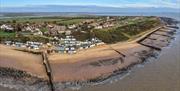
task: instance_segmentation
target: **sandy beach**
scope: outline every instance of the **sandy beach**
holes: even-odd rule
[[[47,78],[46,73],[44,69],[44,65],[43,67],[42,63],[41,59],[42,61],[41,55],[37,55],[28,53],[15,50],[14,49],[13,47],[9,47],[1,44],[0,47],[0,67],[6,67],[13,68],[19,70],[25,71],[29,73],[39,77],[47,79],[45,78]]]
[[[139,58],[135,56],[137,51],[138,52],[139,52],[144,50],[149,51],[149,48],[142,46],[136,43],[134,44],[129,44],[118,47],[119,46],[113,47],[117,50],[122,52],[122,53],[126,55],[126,57],[125,58],[112,49],[113,48],[108,45],[105,45],[98,48],[95,48],[84,51],[86,52],[81,52],[74,55],[64,55],[60,56],[57,54],[50,55],[49,58],[53,73],[54,79],[55,82],[62,81],[84,81],[88,79],[91,79],[108,74],[110,74],[115,70],[120,69],[124,67],[126,67],[131,64],[138,61]],[[114,63],[110,62],[110,63],[107,61],[112,61],[114,60],[118,60]],[[98,62],[102,61],[101,62],[101,63]],[[93,64],[94,62],[94,66]]]
[[[126,42],[108,45],[105,45],[81,51],[76,54],[71,55],[59,54],[52,54],[48,56],[52,71],[54,82],[59,82],[78,81],[84,81],[94,79],[99,77],[108,76],[114,72],[116,70],[122,69],[127,67],[133,64],[140,63],[144,61],[143,58],[149,55],[152,55],[154,51],[153,48],[147,47],[138,43],[133,41],[134,42]],[[159,28],[158,31],[153,32],[152,34],[147,37],[149,38],[144,39],[141,43],[159,48],[163,48],[169,44],[171,38],[167,36],[173,36],[165,32],[161,32]],[[167,29],[163,29],[168,31],[170,31]],[[161,36],[163,35],[168,35],[166,36]],[[124,58],[123,54],[124,55],[126,56]],[[114,59],[115,60],[117,61],[115,63]],[[155,33],[159,33],[158,35]],[[151,39],[154,38],[156,39]],[[118,53],[120,52],[121,54]],[[105,61],[108,60],[110,61]]]

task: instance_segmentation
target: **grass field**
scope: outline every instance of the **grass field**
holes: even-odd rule
[[[67,20],[63,20],[56,22],[59,23],[67,25],[72,24],[76,24],[86,20],[88,19],[69,19]]]
[[[27,22],[32,23],[39,23],[50,22],[51,23],[56,22],[58,24],[65,24],[63,25],[74,24],[79,23],[85,20],[88,20],[86,19],[76,18],[70,19],[72,18],[66,18],[56,17],[52,18],[54,17],[50,18],[52,17],[47,18],[49,17],[44,18],[46,17],[42,18],[12,18],[4,19],[0,19],[0,22],[13,22],[15,19],[16,23],[23,23]]]
[[[6,37],[11,36],[9,37],[14,36],[15,36],[15,32],[10,33],[6,32],[0,30],[0,37],[4,37],[8,36]]]
[[[29,18],[12,18],[14,19],[11,18],[9,19],[0,20],[0,22],[4,21],[5,22],[9,22],[7,21],[12,22],[12,20],[14,20],[18,23],[23,23],[27,22],[34,23],[32,22],[39,23],[47,22],[60,21],[64,19],[44,19],[32,18],[33,19]]]

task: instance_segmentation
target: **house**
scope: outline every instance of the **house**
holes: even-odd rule
[[[49,31],[45,32],[46,34],[50,35],[55,36],[62,33],[65,33],[66,29],[66,26],[62,26],[54,25],[52,28],[51,25],[47,26],[49,27]]]
[[[34,35],[43,35],[43,33],[41,31],[37,31],[32,34]]]
[[[95,26],[95,29],[102,29],[104,27],[102,26],[98,25],[100,26]]]
[[[47,27],[49,28],[53,28],[53,26],[48,24]]]
[[[1,29],[5,30],[8,26],[4,24],[0,26]]]
[[[1,29],[8,32],[11,32],[15,29],[10,25],[8,25],[4,24],[0,26],[0,30]]]
[[[43,34],[40,30],[39,28],[35,28],[35,32],[34,30],[33,35],[43,35]]]
[[[23,30],[23,31],[27,31],[32,32],[32,29],[29,25],[27,28],[26,26]]]
[[[65,31],[66,36],[67,35],[70,35],[72,33],[70,32],[72,31],[69,30]]]
[[[66,26],[60,26],[56,25],[50,30],[53,30],[59,33],[61,33],[65,32],[66,28]]]
[[[76,28],[77,27],[74,23],[73,25],[69,25],[68,28],[68,29],[72,29],[71,30]]]

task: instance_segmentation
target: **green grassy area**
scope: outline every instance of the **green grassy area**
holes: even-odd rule
[[[8,33],[10,32],[5,32],[1,30],[0,31],[0,41],[4,41],[14,39],[16,34],[14,33],[16,32]]]
[[[48,31],[48,29],[46,28],[41,28],[40,31],[43,32],[43,33]]]
[[[11,33],[2,31],[0,31],[0,41],[5,41],[9,40],[14,41],[24,42],[29,41],[33,41],[46,43],[50,41],[52,39],[50,37],[42,36],[27,35],[22,35],[14,36],[17,34],[15,32]]]
[[[76,31],[72,32],[72,35],[78,40],[83,41],[89,39],[90,39],[91,36],[89,32],[85,32],[83,33],[79,31]]]
[[[26,18],[12,18],[0,19],[0,22],[6,22],[13,23],[11,22],[16,21],[16,23],[27,23],[25,22],[34,23],[44,23],[45,22],[52,23],[56,22],[58,24],[65,24],[63,25],[74,24],[79,23],[85,20],[89,19],[90,18],[85,19],[87,18],[83,18],[79,17],[75,18],[61,17],[38,17],[30,18],[26,17],[28,18],[24,17]]]
[[[106,43],[116,43],[116,42],[128,40],[129,38],[126,36],[120,31],[114,29],[109,31],[99,30],[94,30],[93,32],[95,36],[101,40]]]
[[[16,41],[22,42],[31,41],[38,42],[47,43],[51,40],[53,39],[50,37],[43,36],[35,35],[18,35],[20,36],[16,37],[13,39],[11,40]]]
[[[0,31],[0,37],[8,37],[9,36],[10,37],[15,36],[15,32],[10,33],[2,31],[1,29]]]
[[[94,30],[94,35],[103,41],[107,43],[114,43],[127,40],[132,39],[136,37],[137,37],[138,34],[145,32],[151,29],[152,28],[156,27],[156,26],[160,25],[160,21],[158,19],[154,18],[144,18],[146,19],[132,21],[129,23],[125,25],[118,27],[113,28],[105,31],[104,29],[98,30]]]
[[[133,36],[145,31],[156,26],[160,24],[160,21],[156,19],[153,19],[149,18],[151,19],[146,19],[142,21],[138,21],[130,24],[128,24],[124,26],[118,27],[117,30],[119,30],[123,32],[124,33],[128,34],[129,36]]]
[[[34,18],[30,19],[32,18],[14,18],[12,19],[8,19],[0,20],[0,22],[12,22],[14,19],[16,22],[17,23],[27,23],[25,22],[34,23],[40,23],[49,22],[60,21],[64,19],[40,19],[36,18],[38,19]]]
[[[65,19],[67,20],[58,21],[57,23],[65,25],[74,24],[80,23],[81,22],[86,20],[88,19]]]

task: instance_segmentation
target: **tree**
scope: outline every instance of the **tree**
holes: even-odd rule
[[[16,32],[18,32],[22,30],[21,24],[17,23],[19,24],[16,24],[15,29]]]
[[[12,20],[12,24],[13,22],[15,25],[16,21],[17,20]]]
[[[57,21],[54,21],[51,23],[56,24],[57,24]]]

